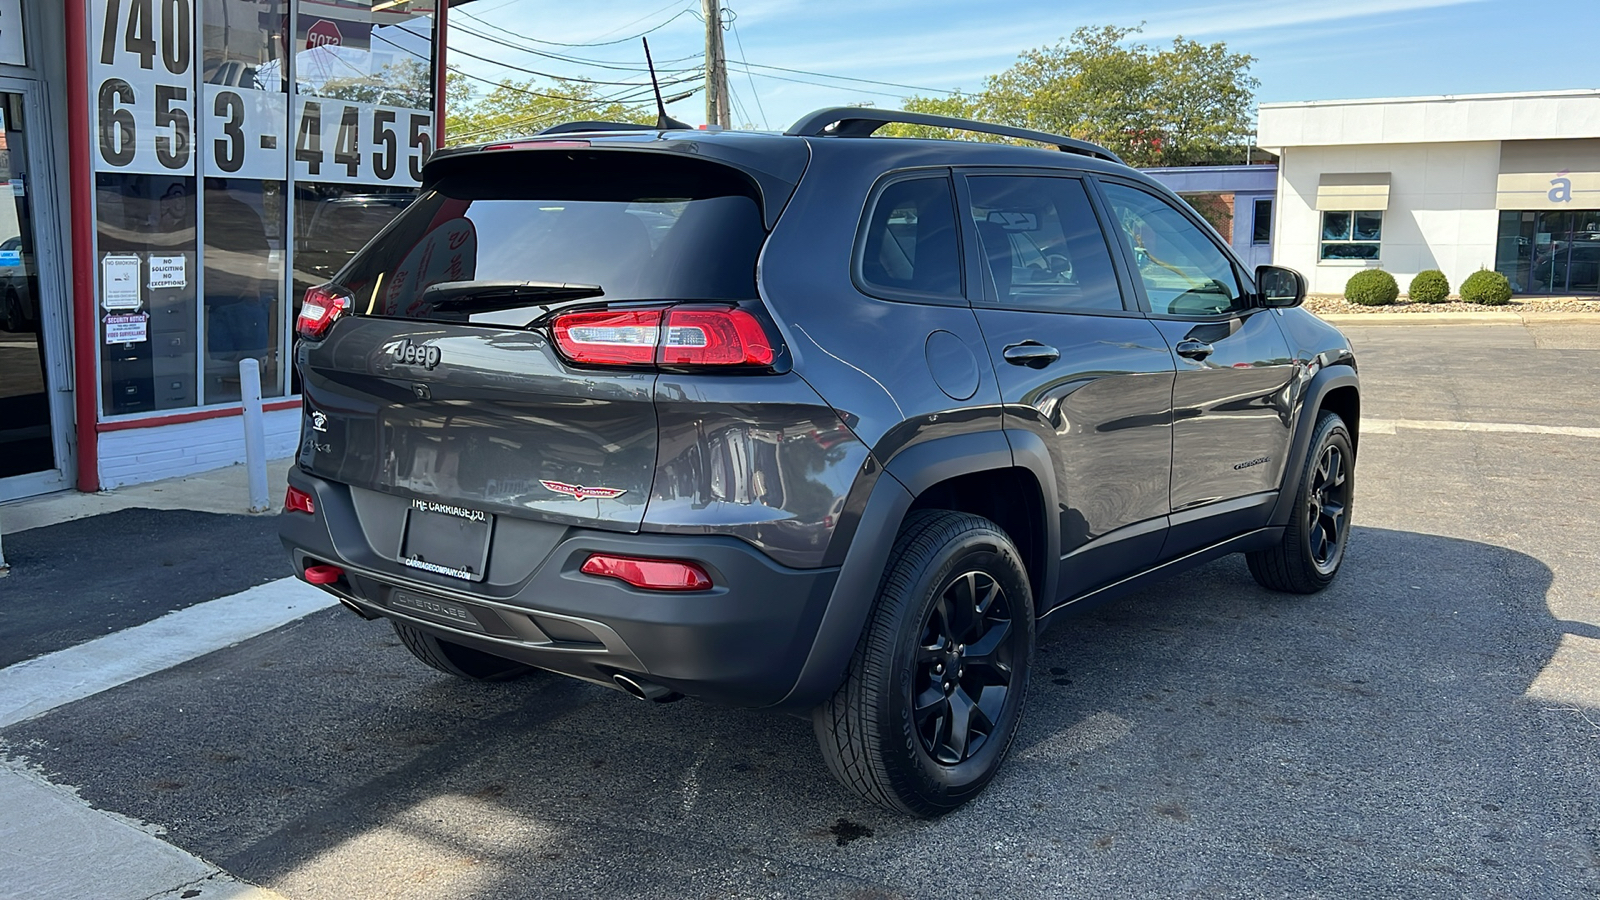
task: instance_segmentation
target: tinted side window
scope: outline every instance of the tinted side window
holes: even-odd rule
[[[880,195],[867,221],[860,275],[867,285],[896,292],[911,292],[957,298],[963,295],[954,202],[949,178],[928,176],[891,183]]]
[[[1113,183],[1102,184],[1122,236],[1132,254],[1154,313],[1180,315],[1217,315],[1247,308],[1230,260],[1194,223],[1164,200],[1144,191]]]
[[[1050,311],[1121,310],[1125,308],[1107,244],[1082,182],[1076,179],[1029,176],[973,176],[968,179],[972,200],[972,213],[1001,307]]]

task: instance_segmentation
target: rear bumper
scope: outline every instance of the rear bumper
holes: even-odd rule
[[[290,483],[314,495],[317,514],[284,513],[279,532],[301,578],[307,566],[330,562],[345,569],[345,578],[323,588],[367,615],[397,619],[451,641],[535,666],[614,687],[613,674],[625,673],[710,702],[747,707],[802,707],[822,698],[790,695],[806,664],[840,570],[782,567],[740,540],[726,536],[626,534],[574,527],[566,529],[530,575],[515,584],[489,587],[399,566],[370,546],[359,523],[348,488],[295,470],[290,472]],[[638,590],[617,580],[580,574],[579,567],[594,552],[694,560],[708,569],[715,587],[705,592],[673,593]]]

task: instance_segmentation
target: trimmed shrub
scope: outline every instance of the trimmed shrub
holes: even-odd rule
[[[1461,299],[1466,302],[1484,305],[1503,305],[1509,302],[1513,294],[1509,281],[1504,275],[1496,271],[1481,269],[1472,274],[1461,284],[1460,291]]]
[[[1450,291],[1450,287],[1446,276],[1440,270],[1426,270],[1417,274],[1410,283],[1408,290],[1408,297],[1411,302],[1432,303],[1447,302]]]
[[[1399,293],[1398,284],[1392,275],[1380,269],[1367,269],[1357,273],[1348,280],[1344,293],[1346,300],[1360,305],[1371,306],[1391,305],[1395,302]]]

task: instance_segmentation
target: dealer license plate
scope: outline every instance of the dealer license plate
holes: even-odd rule
[[[401,548],[400,562],[411,568],[473,582],[482,581],[485,576],[494,516],[477,510],[425,500],[413,500],[411,508],[407,512],[407,521]]]

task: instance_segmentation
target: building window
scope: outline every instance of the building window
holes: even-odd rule
[[[1323,211],[1322,216],[1320,259],[1325,260],[1358,259],[1363,260],[1374,260],[1379,258],[1383,211]]]
[[[1267,198],[1259,198],[1254,201],[1254,211],[1252,235],[1252,244],[1259,245],[1270,244],[1271,239],[1273,199]]]

